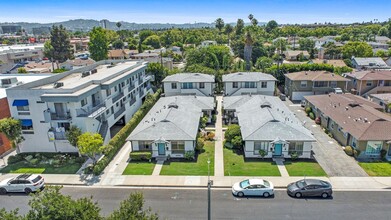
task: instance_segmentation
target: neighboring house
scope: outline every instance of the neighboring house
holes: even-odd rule
[[[366,42],[374,49],[381,49],[388,50],[389,48],[389,44],[385,43],[371,42]]]
[[[146,63],[133,61],[125,62],[119,62],[112,60],[104,60],[89,66],[53,75],[44,79],[10,88],[6,90],[10,108],[11,116],[21,120],[23,136],[26,140],[21,143],[21,152],[77,152],[77,148],[71,146],[66,139],[65,132],[73,125],[77,126],[84,132],[100,133],[106,144],[114,134],[116,129],[111,129],[116,124],[123,124],[130,120],[135,112],[139,109],[146,95],[151,92],[150,85],[150,77],[145,75]]]
[[[314,59],[307,62],[310,64],[326,64],[333,65],[335,67],[345,67],[347,66],[343,60],[331,59],[333,60],[325,59]]]
[[[327,129],[340,144],[344,146],[351,146],[360,152],[358,159],[367,159],[371,158],[380,159],[380,150],[386,150],[386,157],[391,159],[391,117],[388,115],[379,111],[383,109],[382,107],[372,102],[361,97],[350,94],[328,94],[330,95],[308,96],[305,97],[308,106],[311,107],[316,117],[319,117],[321,122],[321,126]]]
[[[213,96],[215,88],[215,76],[211,75],[199,73],[180,73],[168,76],[163,80],[164,92],[165,96],[188,95],[205,96]]]
[[[391,101],[391,93],[382,93],[380,94],[372,94],[368,95],[369,100],[370,100],[378,104],[384,108],[385,112],[391,113],[391,105],[390,107]]]
[[[296,152],[300,158],[311,158],[312,153],[312,144],[315,140],[310,131],[305,128],[302,124],[288,108],[278,97],[259,95],[248,95],[244,96],[240,96],[224,97],[224,118],[227,123],[238,122],[241,132],[242,138],[244,142],[244,153],[245,157],[256,158],[260,158],[259,150],[263,149],[266,153],[265,158],[279,157],[290,158],[291,153]]]
[[[130,58],[131,52],[130,50],[126,49],[117,49],[113,50],[109,50],[108,53],[108,59],[114,59],[112,60],[122,59],[126,59]]]
[[[391,67],[391,57],[389,57],[389,58],[385,60],[385,63],[389,66]]]
[[[348,73],[344,73],[343,76],[348,79],[351,81],[348,83],[348,91],[361,96],[366,96],[370,94],[385,93],[391,92],[391,70],[367,70],[365,71],[359,71]]]
[[[42,61],[38,62],[34,61],[27,62],[29,63],[24,65],[25,70],[29,73],[51,73],[53,70],[53,65],[55,69],[57,67],[56,64],[49,61]]]
[[[4,46],[0,46],[0,73],[5,73],[9,72],[16,73],[18,67],[22,67],[24,65],[18,65],[22,63],[24,64],[28,61],[32,61],[41,60],[44,56],[43,52],[44,46],[43,44],[20,44],[18,45]]]
[[[95,61],[89,58],[87,59],[83,59],[77,58],[73,60],[68,60],[65,62],[59,65],[59,67],[67,70],[71,70],[80,68],[85,67],[91,65],[95,63]]]
[[[205,40],[207,41],[202,41],[201,43],[201,47],[206,47],[214,45],[217,45],[217,42],[215,41],[209,40]]]
[[[315,43],[315,47],[313,48],[319,49],[323,47],[325,45],[329,43],[335,43],[333,44],[337,43],[335,39],[338,36],[326,36],[316,39],[314,39]]]
[[[71,38],[70,41],[70,45],[71,45],[74,52],[81,51],[88,51],[88,45],[90,41],[90,38],[88,37],[84,37],[86,38]]]
[[[383,44],[387,43],[391,41],[391,39],[385,36],[375,36],[375,41],[379,43],[383,43]]]
[[[353,57],[352,60],[353,67],[359,70],[368,69],[386,69],[390,68],[383,60],[382,58],[378,57],[359,58]]]
[[[0,77],[0,119],[11,117],[11,115],[10,110],[7,98],[6,90],[9,88],[26,83],[35,81],[43,79],[47,77],[51,76],[51,74],[1,74]],[[4,134],[0,133],[0,156],[4,153],[12,149],[11,143],[6,137]]]
[[[285,74],[285,85],[284,90],[289,99],[293,101],[303,100],[304,96],[312,95],[325,94],[333,92],[335,88],[340,88],[344,91],[346,91],[347,85],[349,80],[343,77],[333,73],[325,71],[303,71],[301,72],[297,72]]]
[[[130,55],[130,58],[133,59],[140,60],[148,58],[158,58],[160,57],[159,53],[152,52],[148,51],[150,52],[146,52]]]
[[[301,57],[308,60],[310,57],[309,53],[307,51],[295,50],[288,50],[284,52],[285,58],[286,60],[291,61],[300,61],[300,57],[303,56]]]
[[[278,81],[271,74],[267,74],[259,72],[238,72],[236,73],[226,74],[222,76],[222,80],[224,84],[224,94],[227,96],[232,96],[248,94],[257,94],[268,95],[272,96],[274,94],[276,81]]]
[[[161,157],[165,159],[166,157],[177,158],[183,158],[187,151],[194,151],[195,149],[200,122],[201,117],[206,116],[210,117],[212,110],[214,110],[214,97],[185,96],[173,96],[160,98],[154,106],[141,121],[126,140],[131,142],[132,151],[146,151],[151,152],[153,157]]]

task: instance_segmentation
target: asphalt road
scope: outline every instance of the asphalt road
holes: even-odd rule
[[[229,189],[216,189],[212,191],[212,219],[258,219],[275,220],[294,219],[323,220],[373,219],[386,220],[391,218],[391,191],[383,192],[385,191],[368,192],[362,191],[357,192],[349,191],[335,191],[332,199],[322,199],[318,198],[308,199],[297,199],[289,197],[284,190],[277,190],[274,198],[237,198],[232,195]],[[62,192],[76,198],[93,196],[93,200],[97,200],[102,209],[102,214],[107,215],[113,210],[117,208],[120,202],[128,196],[131,192],[138,191],[143,192],[146,202],[146,207],[150,207],[159,214],[160,219],[207,219],[207,193],[206,189],[172,189],[168,188],[152,189],[114,188],[76,187],[63,187]],[[0,196],[0,208],[5,208],[8,210],[19,208],[21,213],[26,213],[28,209],[28,205],[29,196],[22,194],[9,194]]]

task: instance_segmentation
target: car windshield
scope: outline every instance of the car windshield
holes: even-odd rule
[[[249,180],[245,180],[241,182],[240,181],[240,186],[241,188],[245,188],[249,186],[250,185]]]
[[[299,188],[302,188],[306,186],[307,185],[305,181],[303,180],[299,181],[297,181],[296,184]]]
[[[42,177],[40,176],[38,176],[31,181],[34,183],[36,183],[40,181]]]
[[[268,181],[264,180],[264,186],[269,187],[270,187],[270,183]]]

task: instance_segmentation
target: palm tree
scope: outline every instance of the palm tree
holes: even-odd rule
[[[257,19],[253,18],[251,21],[252,24],[255,28],[258,24],[258,23]]]
[[[230,24],[226,24],[225,26],[225,30],[224,31],[226,35],[227,33],[228,41],[228,45],[230,45],[230,35],[233,31],[233,28]]]
[[[222,18],[218,18],[218,20],[217,18],[215,22],[216,24],[215,25],[216,27],[219,31],[221,34],[221,31],[224,26],[224,22]]]
[[[250,13],[248,17],[251,23],[252,19],[253,21],[254,16],[251,14]]]
[[[244,51],[244,58],[246,62],[246,70],[249,71],[251,70],[251,66],[252,50],[253,40],[249,31],[248,33],[247,31],[246,35]]]
[[[121,22],[117,22],[116,25],[119,30],[120,30],[121,26],[122,26]]]

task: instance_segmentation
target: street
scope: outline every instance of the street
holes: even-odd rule
[[[297,199],[289,197],[284,189],[276,190],[274,198],[237,198],[232,195],[230,189],[214,189],[212,192],[212,219],[288,219],[336,219],[356,219],[391,219],[390,211],[391,197],[391,191],[377,191],[373,192],[363,191],[335,191],[333,197],[329,199],[311,198],[313,199]],[[61,192],[76,198],[93,196],[93,199],[98,202],[102,210],[102,214],[107,215],[113,210],[118,208],[120,201],[124,200],[132,192],[139,191],[143,192],[146,202],[144,207],[151,207],[153,211],[159,214],[160,219],[207,219],[207,189],[190,189],[160,188],[138,189],[127,187],[118,187],[114,188],[106,187],[64,187]],[[0,196],[0,208],[6,208],[8,211],[19,207],[20,213],[26,213],[28,209],[28,204],[29,196],[22,194],[9,194]]]

